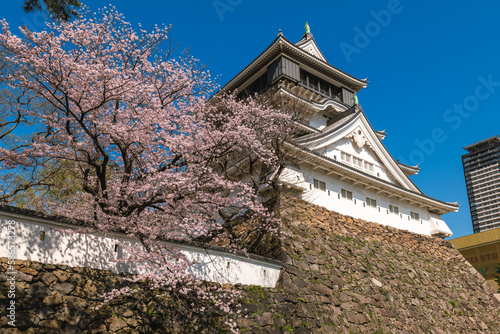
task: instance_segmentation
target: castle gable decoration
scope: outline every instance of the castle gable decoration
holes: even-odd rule
[[[327,62],[326,59],[321,52],[318,47],[311,33],[306,33],[302,39],[298,42],[295,45],[317,58],[323,60],[321,61]]]
[[[367,142],[368,141],[366,137],[362,132],[360,129],[353,131],[348,137],[352,138],[353,141],[357,148],[362,148]]]

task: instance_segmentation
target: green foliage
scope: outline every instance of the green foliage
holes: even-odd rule
[[[454,301],[450,301],[450,304],[453,305],[451,306],[455,308],[456,307],[456,303]]]
[[[246,293],[247,294],[242,296],[244,302],[251,304],[254,304],[259,302],[265,299],[264,291],[263,287],[255,285],[248,285],[250,286],[243,287],[243,289]]]
[[[253,316],[260,315],[262,315],[264,313],[263,310],[257,309],[257,311],[253,313]]]
[[[45,205],[48,203],[59,203],[63,205],[70,202],[75,199],[75,196],[82,192],[81,184],[75,172],[68,163],[60,162],[62,163],[47,163],[42,167],[38,168],[35,173],[19,173],[13,181],[20,186],[27,185],[24,191],[16,193],[8,199],[9,204],[22,208],[35,209],[39,211],[45,212],[50,214],[50,209]],[[37,187],[29,187],[35,174],[35,179],[39,180]]]
[[[80,1],[76,0],[24,0],[23,10],[27,13],[38,11],[43,12],[44,10],[47,11],[52,18],[59,21],[68,21],[74,17],[79,17],[76,8],[82,7]]]

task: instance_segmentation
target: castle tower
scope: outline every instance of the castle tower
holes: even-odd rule
[[[284,37],[281,31],[271,44],[222,88],[219,93],[237,91],[241,95],[265,92],[289,101],[297,101],[306,106],[307,111],[300,120],[301,134],[286,143],[287,148],[299,160],[299,168],[288,168],[282,177],[284,181],[292,180],[301,198],[345,215],[376,222],[417,233],[439,237],[449,237],[453,233],[439,215],[458,211],[458,204],[445,202],[426,196],[408,177],[419,172],[418,166],[409,166],[394,160],[382,142],[386,135],[385,131],[375,131],[370,125],[362,108],[358,103],[356,93],[367,86],[367,80],[354,77],[331,65],[320,50],[307,24],[306,32],[300,41],[293,43]]]

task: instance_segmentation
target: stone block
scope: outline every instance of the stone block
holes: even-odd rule
[[[52,283],[54,283],[58,281],[57,277],[53,274],[49,272],[43,272],[43,273],[39,275],[39,280],[45,284],[46,286],[50,287]]]

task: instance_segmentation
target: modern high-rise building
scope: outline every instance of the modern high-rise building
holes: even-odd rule
[[[462,156],[463,166],[474,233],[476,233],[493,228],[500,227],[500,137],[497,135],[468,146],[464,147],[469,153]]]

